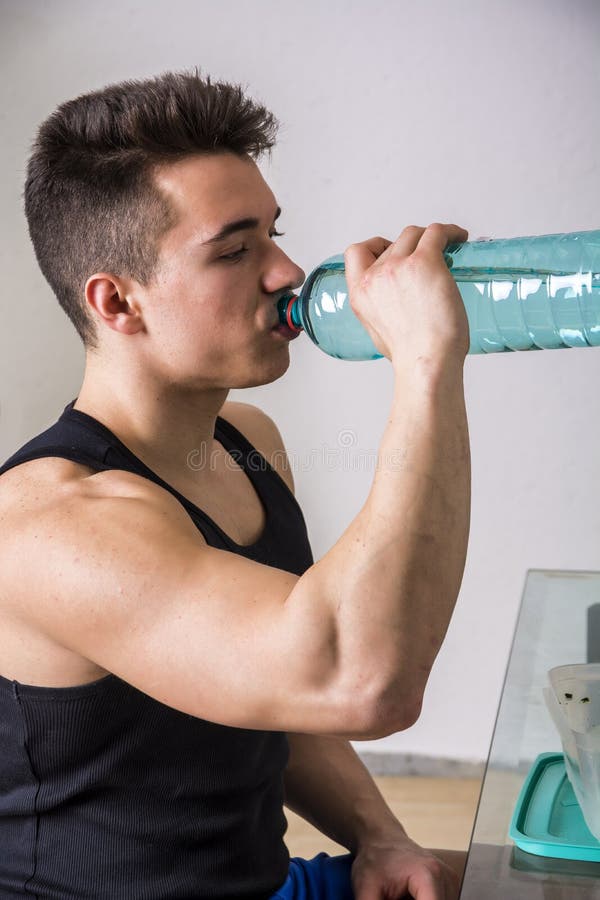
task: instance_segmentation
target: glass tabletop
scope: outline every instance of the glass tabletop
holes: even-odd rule
[[[600,864],[556,859],[526,853],[514,845],[509,836],[509,826],[521,788],[537,756],[546,752],[562,752],[561,741],[545,705],[542,689],[548,685],[548,670],[555,666],[574,663],[600,662],[600,572],[545,570],[528,570],[521,605],[483,784],[460,899],[465,900],[528,900],[540,898],[555,900],[577,900],[581,898],[600,898]]]

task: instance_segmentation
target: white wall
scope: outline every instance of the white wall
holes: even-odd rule
[[[550,0],[371,2],[256,0],[117,2],[0,0],[0,107],[2,142],[0,249],[3,275],[0,371],[0,454],[3,458],[55,419],[79,388],[84,359],[78,339],[38,271],[28,241],[20,197],[28,147],[37,125],[60,101],[113,81],[197,65],[213,76],[241,82],[275,111],[284,126],[268,175],[283,209],[284,247],[307,269],[354,241],[379,233],[395,237],[406,224],[451,220],[468,228],[472,237],[538,234],[600,227],[597,209],[599,185],[600,7],[594,0]],[[527,568],[600,569],[599,350],[581,350],[468,357],[465,368],[473,467],[472,531],[464,580],[451,628],[430,680],[422,718],[410,731],[361,747],[481,760],[487,751],[520,596]],[[328,358],[302,337],[292,347],[292,365],[283,379],[272,385],[231,395],[259,404],[276,419],[292,453],[299,498],[306,514],[316,558],[327,552],[365,500],[391,397],[391,369],[388,362],[344,363]],[[371,468],[353,469],[354,455],[371,451]]]

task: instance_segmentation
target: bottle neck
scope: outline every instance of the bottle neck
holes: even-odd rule
[[[292,293],[288,293],[281,298],[277,305],[280,323],[286,325],[292,330],[296,332],[302,331],[303,327],[300,315],[299,297]]]

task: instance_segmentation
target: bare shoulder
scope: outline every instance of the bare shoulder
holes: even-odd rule
[[[82,532],[89,536],[88,552],[101,537],[101,525],[108,521],[118,522],[124,510],[128,510],[130,525],[138,525],[143,531],[155,522],[157,527],[174,527],[179,534],[198,543],[206,543],[177,500],[168,492],[148,479],[123,470],[96,471],[62,459],[50,458],[23,464],[0,477],[0,530],[3,536],[0,542],[0,587],[11,587],[10,594],[15,598],[15,584],[27,585],[26,573],[27,558],[35,558],[46,563],[60,537],[68,534],[71,542]]]
[[[178,502],[170,493],[146,478],[123,470],[97,471],[65,459],[51,457],[24,463],[5,473],[0,479],[0,606],[4,606],[2,599],[15,598],[19,592],[15,586],[27,584],[25,573],[28,558],[35,558],[43,563],[55,540],[64,531],[87,529],[93,535],[101,530],[93,525],[120,513],[125,500],[129,501],[129,509],[139,510],[139,524],[149,514],[169,522],[182,532],[204,544],[203,538]]]
[[[223,405],[220,416],[234,425],[267,460],[288,486],[290,491],[294,492],[294,483],[290,460],[281,434],[274,420],[266,413],[255,405],[234,401],[228,401]]]
[[[203,540],[175,499],[153,483],[127,472],[116,471],[100,472],[62,458],[50,457],[24,463],[5,472],[0,479],[0,630],[2,634],[1,675],[24,683],[60,687],[90,682],[108,674],[103,666],[56,639],[42,624],[47,610],[55,607],[72,565],[88,565],[91,572],[101,560],[100,571],[110,564],[110,541],[116,542],[121,550],[131,544],[132,529],[145,534],[159,528],[158,548],[175,539],[200,548]],[[123,515],[128,515],[129,524],[126,535],[120,525]],[[82,591],[87,579],[81,571],[78,591]]]
[[[58,457],[49,457],[27,461],[7,470],[0,478],[0,525],[5,538],[17,529],[20,522],[24,522],[42,513],[46,509],[51,508],[64,493],[74,489],[86,478],[93,474],[93,470],[83,465]]]
[[[98,471],[82,464],[58,457],[45,457],[23,463],[4,473],[0,479],[0,525],[13,525],[7,532],[13,532],[20,522],[30,521],[34,517],[54,508],[63,500],[85,499],[99,494],[106,496],[120,495],[165,497],[166,492],[152,482],[133,473],[121,470]],[[2,531],[7,534],[5,526]]]

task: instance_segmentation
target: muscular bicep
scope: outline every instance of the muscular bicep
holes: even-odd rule
[[[185,712],[226,725],[277,730],[333,733],[355,731],[355,712],[348,707],[337,689],[334,631],[326,603],[300,589],[298,576],[208,546],[179,503],[162,489],[154,487],[133,496],[71,498],[63,502],[30,527],[22,546],[21,613],[63,646],[78,653],[160,701]],[[40,565],[27,565],[37,557]]]

